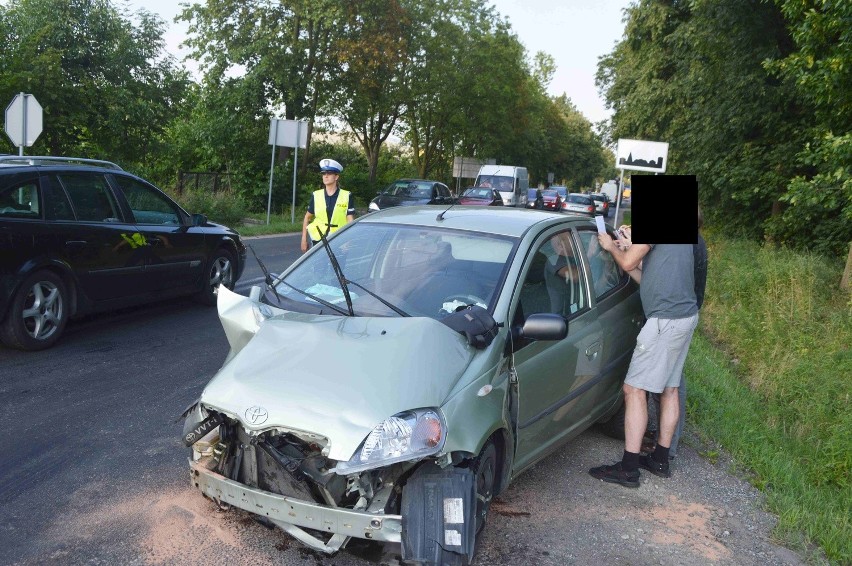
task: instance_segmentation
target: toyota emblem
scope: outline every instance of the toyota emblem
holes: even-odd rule
[[[256,425],[262,424],[267,421],[268,416],[268,412],[265,408],[258,406],[252,406],[245,411],[245,415],[246,419],[249,424]]]

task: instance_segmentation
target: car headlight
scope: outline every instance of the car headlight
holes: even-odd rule
[[[446,424],[437,409],[420,409],[400,413],[387,419],[375,427],[348,462],[339,462],[333,471],[339,474],[348,474],[385,466],[399,462],[419,459],[438,453],[443,447],[446,437]]]
[[[368,210],[373,211],[378,211],[380,210],[378,205],[374,202],[370,202],[368,206]]]

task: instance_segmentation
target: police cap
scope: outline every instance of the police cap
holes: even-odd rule
[[[320,164],[320,172],[330,172],[339,174],[343,171],[343,166],[338,162],[332,159],[322,159],[319,164]]]

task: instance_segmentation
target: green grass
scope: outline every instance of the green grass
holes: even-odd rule
[[[718,443],[743,467],[749,470],[752,483],[766,493],[768,506],[780,517],[775,536],[791,546],[805,550],[817,543],[833,563],[852,564],[852,412],[849,405],[852,394],[852,310],[848,293],[838,290],[843,265],[817,256],[765,248],[750,242],[727,240],[710,234],[707,297],[701,316],[701,332],[695,338],[686,367],[690,383],[688,408],[690,421],[700,436]]]
[[[270,215],[270,223],[266,224],[266,213],[259,213],[247,215],[243,218],[250,218],[259,223],[242,223],[231,226],[238,231],[244,237],[296,232],[300,232],[302,228],[302,224],[304,213],[295,216],[295,222],[291,222],[291,215]]]

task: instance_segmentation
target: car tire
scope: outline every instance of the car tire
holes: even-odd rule
[[[474,474],[475,479],[477,504],[476,513],[476,537],[475,548],[477,548],[481,539],[480,535],[485,526],[490,505],[493,499],[499,471],[499,464],[497,450],[493,439],[489,438],[478,456],[471,462],[470,467]]]
[[[625,436],[624,432],[625,412],[625,404],[623,399],[618,410],[607,420],[598,424],[600,431],[612,438],[619,440],[624,440]]]
[[[217,290],[220,284],[224,284],[228,289],[233,290],[236,282],[235,278],[236,270],[234,255],[228,249],[220,248],[213,255],[207,265],[204,277],[203,288],[199,293],[197,298],[200,303],[210,306],[215,305],[217,301]]]
[[[39,271],[28,276],[14,294],[4,321],[0,327],[0,340],[9,347],[30,351],[36,351],[51,347],[61,337],[70,315],[70,303],[66,285],[58,275],[49,271]]]

